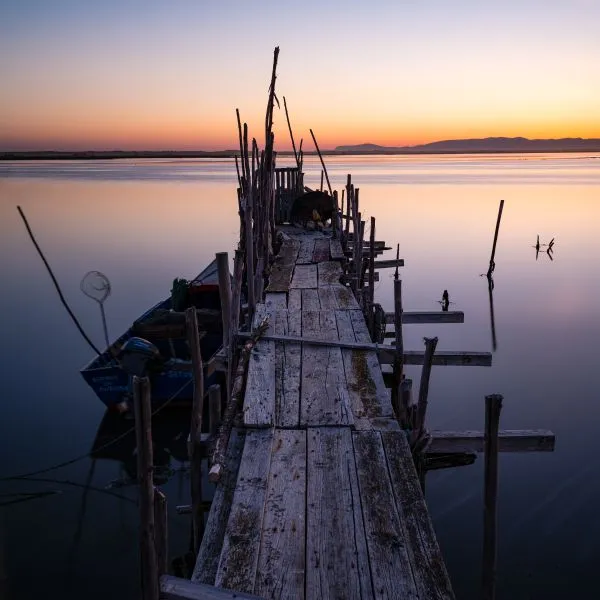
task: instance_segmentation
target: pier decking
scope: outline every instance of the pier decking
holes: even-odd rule
[[[341,283],[343,252],[339,241],[324,233],[288,227],[279,228],[284,241],[273,265],[263,303],[257,305],[254,326],[268,318],[267,338],[259,341],[250,358],[243,407],[243,422],[238,422],[229,439],[226,469],[213,501],[192,581],[265,598],[401,598],[422,599],[454,597],[422,494],[406,435],[396,422],[376,351],[339,348],[335,342],[371,342],[365,320],[353,293]],[[268,340],[270,334],[325,340],[331,345]]]

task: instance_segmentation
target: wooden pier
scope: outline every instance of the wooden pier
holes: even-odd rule
[[[263,302],[256,306],[255,327],[266,317],[270,327],[251,353],[243,405],[243,421],[230,438],[227,473],[217,489],[192,581],[267,598],[453,598],[451,586],[425,504],[406,435],[398,426],[376,352],[336,347],[336,342],[371,342],[364,315],[350,289],[340,283],[342,272],[337,241],[328,234],[287,227],[279,229],[283,241]],[[331,346],[268,340],[270,333],[330,341]]]

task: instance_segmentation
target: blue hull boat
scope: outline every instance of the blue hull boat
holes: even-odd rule
[[[184,365],[190,361],[189,347],[185,338],[183,320],[178,324],[152,326],[156,322],[161,323],[160,318],[178,316],[183,319],[181,303],[173,313],[173,298],[169,297],[155,305],[138,318],[131,327],[100,355],[95,358],[81,370],[82,376],[99,398],[109,409],[126,410],[132,399],[131,377],[115,357],[130,339],[140,337],[154,345],[158,349],[161,358],[160,365],[149,372],[153,404],[161,404],[167,401],[179,404],[191,402],[193,393],[191,370]],[[204,311],[205,318],[212,319],[200,341],[202,358],[205,366],[222,345],[222,326],[216,261],[212,261],[200,275],[187,284],[185,307],[193,306]],[[223,383],[223,373],[214,372],[209,375],[205,371],[205,389],[215,383]]]

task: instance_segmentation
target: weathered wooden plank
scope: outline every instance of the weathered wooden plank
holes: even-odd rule
[[[308,430],[307,481],[306,598],[355,600],[373,598],[363,520],[360,507],[359,494],[352,443],[351,432],[348,428],[316,428]]]
[[[272,293],[274,292],[267,292],[265,295],[265,304],[269,312],[271,313],[276,310],[287,309],[287,297],[286,293],[282,292]]]
[[[225,471],[215,491],[207,521],[206,528],[204,533],[191,580],[195,583],[214,584],[218,568],[223,539],[229,516],[243,450],[246,431],[234,428],[231,432],[227,449]]]
[[[296,264],[292,280],[290,285],[290,289],[297,288],[316,288],[318,283],[317,272],[317,264]]]
[[[337,262],[328,261],[326,262],[322,262],[318,264],[318,287],[340,284],[340,280],[342,276],[342,270],[341,265]]]
[[[404,432],[385,432],[381,434],[391,480],[397,511],[401,514],[406,534],[406,542],[419,599],[453,600],[454,596],[448,575],[421,489],[408,443]]]
[[[249,361],[243,411],[245,425],[249,427],[268,427],[273,425],[275,409],[275,342],[269,339],[260,339],[252,350]],[[256,328],[266,316],[270,319],[266,335],[274,334],[274,310],[261,303],[257,305],[253,324]]]
[[[302,307],[301,300],[301,295],[302,291],[299,289],[290,289],[288,295],[288,311],[301,311]]]
[[[341,349],[334,347],[303,345],[302,352],[302,367],[300,423],[307,426],[328,425],[346,425],[354,423],[344,373]],[[329,340],[337,340],[337,327],[334,311],[308,311],[302,310],[302,334],[314,338]]]
[[[306,466],[306,430],[275,430],[272,454],[258,566],[258,574],[254,592],[263,597],[295,600],[304,598],[305,561]]]
[[[313,254],[315,243],[315,238],[309,238],[307,239],[302,239],[296,262],[297,265],[307,264],[311,264],[313,261]]]
[[[300,247],[300,241],[289,239],[284,241],[277,256],[275,258],[269,278],[269,284],[266,290],[268,292],[286,292],[289,288],[294,268]]]
[[[488,367],[492,365],[492,355],[488,352],[437,351],[433,358],[433,365],[440,366],[484,366]],[[404,365],[423,365],[424,352],[420,351],[404,351]],[[390,356],[388,365],[392,363],[392,356]]]
[[[163,600],[231,600],[235,599],[246,600],[261,600],[258,596],[251,595],[215,587],[205,584],[194,582],[184,579],[167,575],[163,575],[160,580],[160,598]]]
[[[215,584],[217,586],[252,594],[255,584],[262,528],[268,477],[272,453],[273,429],[249,430],[246,434],[246,439],[230,514],[225,534]]]
[[[344,260],[345,255],[343,250],[339,239],[330,239],[330,252],[331,260],[338,261]]]
[[[397,510],[380,433],[372,431],[353,432],[353,441],[363,518],[371,568],[373,587],[378,598],[418,598],[405,530],[402,522],[403,514]]]
[[[318,294],[321,308],[325,310],[328,309],[335,309],[339,308],[338,303],[337,296],[335,290],[333,286],[324,286],[318,288]]]
[[[320,302],[318,292],[316,288],[309,289],[302,289],[302,311],[317,311],[321,309]]]
[[[316,239],[313,252],[313,263],[319,263],[329,261],[330,251],[330,240],[327,238],[323,238],[321,239]]]
[[[338,307],[344,309],[358,309],[360,308],[350,288],[343,285],[333,286],[334,291],[337,297]]]
[[[445,312],[441,311],[436,312],[420,311],[404,311],[402,317],[402,324],[445,323],[464,323],[464,312],[460,311],[449,311]],[[386,324],[394,324],[394,313],[389,311],[386,315]]]
[[[499,452],[528,452],[553,451],[555,446],[555,434],[548,430],[502,430],[498,431]],[[451,453],[458,452],[477,452],[482,453],[484,449],[484,432],[478,431],[434,431],[430,431],[431,441],[426,452],[436,453],[447,452]]]
[[[280,426],[297,426],[299,422],[300,404],[300,380],[302,351],[300,343],[277,343],[275,350],[275,384],[275,425]],[[301,311],[276,311],[275,316],[275,330],[277,334],[301,335]]]
[[[404,259],[390,259],[388,260],[374,260],[374,268],[376,269],[387,268],[404,267]]]

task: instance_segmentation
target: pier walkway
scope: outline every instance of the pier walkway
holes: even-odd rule
[[[405,433],[397,425],[376,352],[338,347],[335,342],[371,342],[364,317],[351,291],[341,283],[343,253],[339,242],[325,233],[286,227],[279,229],[284,241],[273,265],[263,304],[257,304],[254,325],[268,317],[269,329],[251,353],[241,420],[232,431],[228,446],[226,470],[216,492],[191,581],[264,598],[317,599],[391,598],[410,599],[455,598],[422,494]],[[269,334],[330,340],[330,346],[268,340]]]

